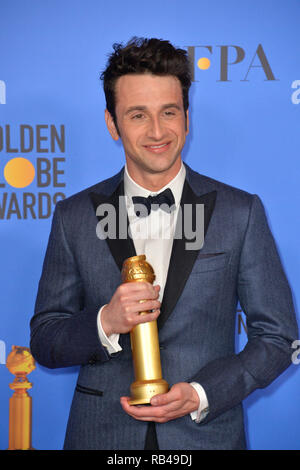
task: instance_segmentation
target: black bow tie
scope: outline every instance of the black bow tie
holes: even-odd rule
[[[140,211],[141,207],[134,207],[135,212],[138,217],[146,217],[151,213],[151,209],[156,211],[159,207],[163,210],[167,212],[171,212],[174,208],[175,200],[171,189],[167,188],[167,189],[160,193],[155,196],[142,197],[138,196],[132,197],[132,200],[135,206],[138,205],[143,205],[147,211],[141,210]]]

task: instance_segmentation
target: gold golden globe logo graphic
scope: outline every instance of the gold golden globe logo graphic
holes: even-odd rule
[[[206,70],[210,67],[211,63],[211,62],[208,58],[204,57],[200,58],[199,58],[197,62],[197,65],[200,70]]]
[[[46,219],[51,217],[55,204],[66,197],[63,189],[66,185],[64,179],[65,147],[65,125],[43,124],[32,125],[24,124],[15,127],[7,124],[0,127],[0,158],[0,188],[0,219],[10,220],[15,219]]]
[[[11,186],[17,188],[22,188],[26,187],[31,184],[34,179],[35,175],[35,170],[34,165],[27,159],[22,157],[14,158],[7,163],[4,168],[4,177],[7,183]]]

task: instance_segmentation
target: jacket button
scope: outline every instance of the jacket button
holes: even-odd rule
[[[90,365],[94,365],[95,364],[97,360],[96,356],[92,356],[89,360],[88,362]]]

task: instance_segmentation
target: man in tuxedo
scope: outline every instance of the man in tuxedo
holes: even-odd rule
[[[245,449],[242,400],[257,388],[267,386],[291,363],[291,344],[298,336],[291,295],[261,203],[258,197],[198,174],[182,162],[181,153],[189,130],[188,95],[191,82],[188,59],[185,51],[175,48],[167,41],[135,38],[125,46],[116,45],[102,76],[107,106],[104,119],[113,140],[121,139],[127,164],[118,174],[57,204],[55,212],[36,303],[35,314],[31,322],[31,350],[37,361],[48,367],[81,366],[70,413],[64,449]],[[129,386],[134,381],[129,335],[132,328],[141,322],[158,321],[163,376],[171,386],[169,392],[152,397],[151,406],[131,406],[127,395]],[[156,274],[156,284],[142,283],[121,284],[120,271],[125,258],[145,253]],[[247,317],[248,343],[238,355],[234,350],[235,314],[239,300]],[[117,222],[123,214],[128,222],[131,236],[121,237],[118,223],[116,234],[105,234],[102,207],[114,207]],[[202,206],[204,210],[204,243],[190,243],[184,230],[176,237],[181,212],[197,239],[199,224],[196,208]],[[184,212],[188,205],[192,212]],[[150,312],[141,316],[141,310]]]

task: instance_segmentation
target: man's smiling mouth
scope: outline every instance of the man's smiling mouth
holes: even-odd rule
[[[145,148],[148,150],[156,152],[163,151],[170,145],[170,142],[166,142],[168,143],[165,143],[157,145],[145,145]]]

